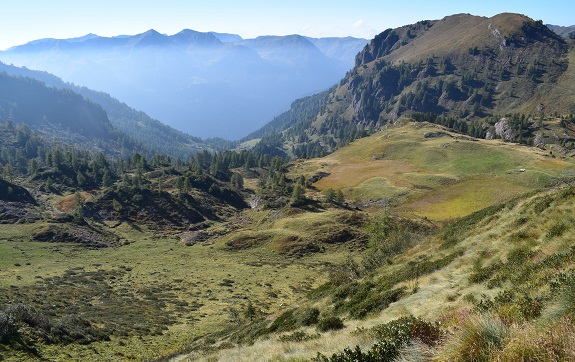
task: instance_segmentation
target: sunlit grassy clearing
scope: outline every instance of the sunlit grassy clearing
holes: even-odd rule
[[[464,215],[517,196],[526,191],[543,187],[552,179],[566,172],[573,172],[573,164],[568,161],[550,157],[545,151],[495,140],[472,140],[448,131],[441,126],[417,123],[406,123],[353,142],[348,146],[324,158],[297,164],[294,170],[311,175],[321,171],[331,173],[314,184],[322,192],[329,188],[342,190],[348,199],[360,203],[364,200],[391,200],[394,205],[408,204],[401,210],[409,210],[417,216],[424,216],[433,220],[445,220]],[[423,137],[430,132],[435,133],[437,137]]]
[[[489,178],[483,177],[482,178],[465,180],[454,184],[437,188],[434,193],[427,193],[422,197],[413,202],[410,202],[398,208],[399,211],[405,211],[419,217],[424,217],[440,221],[461,217],[489,206],[500,203],[525,193],[528,189],[524,187],[516,185],[498,177]]]
[[[342,189],[353,188],[370,179],[376,177],[384,177],[390,184],[398,186],[408,186],[401,178],[401,174],[415,171],[413,167],[405,162],[392,160],[376,160],[371,162],[361,163],[341,163],[330,170],[331,174],[314,184],[318,189],[323,190],[330,188],[337,189]]]
[[[376,200],[380,199],[387,200],[396,200],[400,197],[409,193],[410,188],[391,185],[384,177],[372,177],[353,188],[348,189],[346,193],[351,199],[357,202],[361,202],[363,200]]]

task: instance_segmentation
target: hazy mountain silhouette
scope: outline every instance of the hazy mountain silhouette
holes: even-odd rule
[[[35,41],[0,52],[0,61],[52,73],[67,81],[105,92],[171,126],[196,136],[237,139],[259,128],[274,116],[287,109],[294,99],[326,88],[338,82],[353,65],[353,58],[368,41],[362,39],[348,38],[313,39],[297,35],[283,36],[268,36],[245,40],[235,34],[205,33],[186,29],[174,35],[164,35],[152,30],[132,36],[102,37],[91,34],[78,38],[61,40],[45,39]]]

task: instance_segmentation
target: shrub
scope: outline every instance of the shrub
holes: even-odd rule
[[[481,267],[478,265],[475,266],[473,271],[469,278],[469,283],[481,283],[491,278],[493,274],[503,267],[503,265],[501,262],[497,262],[486,267]]]
[[[572,270],[567,273],[560,273],[550,282],[551,291],[553,295],[557,295],[557,299],[559,310],[563,313],[572,313],[575,309],[575,272]]]
[[[546,234],[546,239],[550,239],[554,237],[558,237],[562,235],[568,230],[568,226],[566,224],[562,223],[556,223],[550,227]]]
[[[536,202],[533,207],[534,211],[539,214],[540,213],[544,211],[550,206],[553,199],[549,196],[545,196]]]
[[[46,324],[47,322],[46,318],[38,313],[34,307],[29,306],[22,303],[14,303],[16,304],[11,304],[5,307],[5,313],[11,317],[14,321],[19,322],[23,322],[33,327],[36,326]]]
[[[336,353],[329,357],[319,354],[312,360],[318,362],[347,362],[351,361],[366,362],[391,361],[398,357],[402,349],[408,345],[411,341],[418,340],[429,346],[435,345],[443,335],[443,331],[438,324],[428,322],[412,316],[408,316],[373,328],[372,333],[380,340],[368,350],[363,352],[358,345],[353,349],[349,348],[345,348],[342,352]]]
[[[302,308],[297,310],[296,317],[299,325],[304,326],[309,326],[317,324],[320,312],[317,308]]]
[[[342,320],[340,318],[336,317],[327,317],[325,318],[319,319],[318,323],[317,328],[320,332],[325,332],[331,330],[337,330],[342,329],[345,327]]]
[[[379,339],[391,339],[396,341],[407,342],[408,340],[416,338],[426,344],[431,346],[436,344],[443,334],[443,331],[438,323],[432,323],[413,316],[407,316],[372,328],[372,333]]]
[[[350,317],[357,319],[365,318],[368,314],[381,311],[386,308],[392,303],[400,299],[405,293],[406,287],[402,287],[390,290],[375,291],[365,296],[352,298],[347,304],[347,309],[349,309]]]
[[[19,336],[18,329],[18,325],[11,316],[4,313],[0,311],[0,342],[4,343],[9,342],[13,339]]]
[[[74,342],[78,342],[82,344],[87,344],[99,340],[109,340],[109,337],[102,331],[95,329],[88,321],[83,319],[76,315],[67,315],[51,321],[49,328],[47,341],[52,343],[61,342],[69,343]]]
[[[301,342],[305,341],[319,338],[320,334],[315,334],[309,335],[306,333],[302,331],[293,332],[295,333],[280,336],[279,339],[280,342]]]
[[[269,332],[276,332],[289,331],[297,328],[297,324],[293,308],[279,315],[272,323],[268,329]]]

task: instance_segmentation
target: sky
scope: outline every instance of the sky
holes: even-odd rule
[[[393,28],[423,20],[433,20],[457,13],[467,13],[488,17],[504,12],[520,13],[548,24],[568,26],[575,25],[575,1],[571,0],[453,0],[346,0],[182,0],[0,0],[0,50],[41,38],[71,38],[93,33],[101,36],[134,35],[152,29],[170,36],[185,28],[203,32],[211,31],[238,34],[246,39],[264,35],[281,35],[298,34],[314,37],[337,37],[350,36],[370,39],[387,28]]]

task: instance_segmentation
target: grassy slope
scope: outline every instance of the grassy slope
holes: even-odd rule
[[[326,355],[342,351],[344,347],[354,348],[357,344],[365,349],[375,342],[368,329],[409,314],[440,322],[451,331],[457,333],[463,320],[473,312],[477,301],[486,298],[492,298],[504,290],[510,290],[519,295],[523,293],[543,303],[542,315],[533,320],[517,316],[517,304],[493,309],[493,313],[500,318],[507,318],[510,332],[499,349],[492,352],[492,357],[497,355],[504,360],[517,360],[512,347],[518,344],[540,344],[555,332],[547,332],[565,311],[559,311],[562,306],[557,297],[549,292],[549,281],[560,272],[572,269],[575,259],[569,252],[575,245],[573,230],[575,210],[574,204],[575,194],[573,189],[561,187],[540,192],[535,192],[507,203],[501,208],[478,214],[453,229],[456,241],[446,241],[444,234],[430,238],[407,252],[395,258],[393,264],[381,268],[369,278],[375,281],[429,255],[438,260],[456,251],[460,255],[451,263],[429,274],[402,282],[409,290],[408,294],[380,313],[363,320],[345,319],[346,328],[341,331],[322,334],[319,338],[303,342],[281,342],[276,335],[257,342],[253,345],[241,348],[223,350],[207,356],[194,355],[180,360],[216,361],[303,361],[315,356],[318,351]],[[480,268],[487,268],[492,265],[500,265],[493,273],[481,282],[472,282],[470,278]],[[452,360],[441,347],[435,352],[439,360]],[[526,257],[517,263],[517,250],[527,250]],[[329,306],[329,297],[315,305]],[[309,334],[318,333],[312,328],[300,329]],[[558,224],[564,225],[559,233],[555,232]],[[573,338],[567,334],[566,339]]]
[[[309,176],[321,171],[331,173],[313,185],[321,192],[330,188],[342,190],[347,198],[361,205],[380,205],[384,203],[397,205],[400,212],[416,217],[425,217],[434,221],[443,221],[466,215],[491,205],[499,203],[543,186],[552,178],[573,169],[571,161],[548,157],[549,153],[541,150],[498,141],[474,140],[463,138],[436,125],[407,123],[398,127],[393,127],[367,138],[361,139],[325,158],[309,160],[294,166],[294,173],[301,172]],[[441,137],[425,138],[423,134],[443,132]]]

